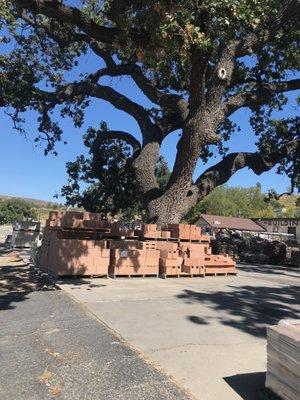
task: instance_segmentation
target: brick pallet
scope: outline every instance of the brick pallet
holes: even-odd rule
[[[97,276],[108,276],[108,271],[110,251],[107,247],[107,242],[98,236],[98,229],[107,230],[107,222],[99,220],[100,214],[75,212],[50,212],[44,231],[42,244],[40,266],[45,272],[55,276],[88,276],[92,277]]]
[[[42,268],[53,275],[64,276],[70,275],[83,276],[109,276],[113,277],[124,276],[160,276],[164,278],[170,276],[185,276],[226,275],[235,273],[235,262],[226,255],[211,255],[210,236],[203,235],[200,228],[194,225],[170,224],[163,231],[158,230],[156,224],[143,224],[140,229],[131,229],[124,227],[119,223],[111,223],[107,221],[101,221],[99,214],[82,212],[50,212],[44,231],[41,259]]]
[[[109,274],[111,277],[122,276],[129,276],[127,277],[136,276],[158,276],[159,268],[159,252],[155,249],[143,249],[145,250],[137,249],[135,250],[127,249],[123,248],[111,248],[110,253],[110,257]]]
[[[43,239],[41,259],[41,266],[43,270],[51,275],[56,276],[108,276],[109,256],[109,249],[106,248],[106,241],[102,240],[81,239],[75,238],[71,239],[62,237],[58,231],[51,231],[46,234],[47,238]]]

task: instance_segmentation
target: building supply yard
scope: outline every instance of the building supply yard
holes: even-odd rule
[[[300,121],[299,26],[300,0],[237,1],[233,0],[147,1],[1,0],[0,116],[4,130],[0,140],[0,400],[300,400]]]
[[[1,250],[0,257],[1,321],[4,327],[0,343],[7,367],[0,375],[0,395],[5,399],[18,398],[21,389],[9,378],[14,376],[19,352],[26,361],[16,369],[22,378],[22,400],[58,396],[63,399],[95,398],[100,399],[137,399],[256,400],[265,400],[266,348],[266,328],[277,324],[280,319],[300,319],[300,270],[291,266],[282,266],[237,264],[226,254],[212,254],[210,238],[194,225],[171,224],[164,230],[159,230],[155,224],[144,224],[138,229],[125,228],[121,224],[98,220],[99,214],[75,212],[58,213],[51,212],[45,228],[41,246],[30,249]],[[91,377],[92,383],[87,393],[83,392],[82,387]],[[21,336],[26,332],[24,345],[13,338]],[[120,351],[113,348],[116,343],[120,345]],[[73,362],[73,352],[79,357]],[[78,377],[78,370],[86,370]],[[30,255],[36,262],[31,264]]]

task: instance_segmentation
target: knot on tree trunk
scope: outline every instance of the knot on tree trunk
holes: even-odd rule
[[[217,72],[217,74],[219,78],[219,79],[224,80],[226,79],[228,74],[227,75],[227,71],[224,67],[220,67]]]

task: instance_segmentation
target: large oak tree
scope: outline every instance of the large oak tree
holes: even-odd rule
[[[288,102],[287,92],[299,89],[300,81],[295,75],[299,60],[299,0],[163,0],[129,0],[75,1],[23,0],[1,1],[1,21],[10,31],[1,38],[4,42],[11,37],[13,45],[8,53],[0,57],[0,105],[8,108],[17,128],[22,129],[22,112],[32,108],[39,113],[40,133],[36,140],[47,139],[47,150],[53,150],[56,141],[61,140],[62,131],[53,118],[53,109],[60,107],[61,116],[72,116],[76,127],[82,124],[85,109],[91,98],[101,99],[134,118],[138,124],[143,139],[140,143],[132,132],[109,131],[102,135],[102,140],[113,139],[122,140],[132,147],[132,164],[143,195],[143,202],[148,211],[149,220],[163,225],[168,222],[179,222],[195,204],[217,186],[226,182],[238,170],[248,167],[258,175],[278,164],[278,172],[285,173],[291,178],[292,188],[299,184],[299,118],[292,117],[276,121],[272,120],[272,112],[283,107]],[[224,144],[238,128],[232,121],[232,115],[242,107],[252,110],[250,122],[257,137],[257,152],[228,153]],[[176,130],[181,130],[174,166],[167,185],[161,189],[154,174],[162,143],[167,136]],[[106,77],[129,76],[133,82],[154,105],[150,109],[134,101],[102,81]],[[75,69],[79,58],[84,57],[90,50],[106,64],[92,73],[83,73],[75,81],[68,81],[66,73]],[[194,170],[199,159],[204,162],[211,156],[212,148],[217,148],[222,156],[222,160],[193,180]]]

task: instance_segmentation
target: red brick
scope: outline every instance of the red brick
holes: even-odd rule
[[[179,256],[178,253],[178,251],[172,251],[164,250],[160,250],[160,258],[173,260],[177,260]]]
[[[164,238],[171,238],[171,232],[169,231],[161,231],[161,237]]]
[[[159,250],[176,251],[178,248],[178,243],[171,242],[157,241],[156,244],[156,248]]]

